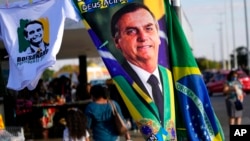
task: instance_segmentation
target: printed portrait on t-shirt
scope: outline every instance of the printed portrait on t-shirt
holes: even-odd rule
[[[48,53],[49,47],[49,23],[47,18],[39,18],[41,19],[33,20],[27,20],[21,19],[20,22],[20,26],[17,31],[18,33],[19,51],[20,55],[17,58],[17,65],[21,65],[24,63],[35,63],[41,61],[46,54]]]

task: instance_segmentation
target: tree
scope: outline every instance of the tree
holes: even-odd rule
[[[236,50],[237,54],[237,58],[238,62],[237,60],[239,67],[241,67],[242,68],[247,66],[247,61],[248,63],[247,59],[248,55],[247,57],[248,53],[248,49],[246,47],[242,46],[238,47]]]
[[[198,66],[201,71],[207,70],[210,69],[219,69],[223,66],[221,64],[223,63],[219,62],[218,62],[210,60],[204,57],[200,57],[202,58],[196,58],[196,61]]]
[[[46,69],[43,73],[42,78],[45,82],[51,80],[49,79],[53,78],[54,71],[52,70]]]
[[[234,63],[234,57],[235,59],[234,53],[230,54],[230,58],[231,66],[234,66],[236,68],[246,68],[248,64],[248,55],[247,57],[248,53],[248,49],[247,48],[243,46],[238,46],[240,47],[236,48],[236,52],[237,56],[236,54],[237,58],[237,62],[238,66],[235,66]]]

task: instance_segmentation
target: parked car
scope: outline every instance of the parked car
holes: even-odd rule
[[[203,79],[205,83],[208,83],[213,76],[214,76],[215,72],[211,70],[206,70],[202,72]]]
[[[224,71],[219,71],[216,73],[214,75],[206,85],[208,92],[210,96],[213,96],[214,93],[223,93],[224,84],[226,83],[227,79],[227,77],[230,71],[228,71],[222,70]],[[250,91],[250,77],[243,71],[239,70],[238,72],[238,76],[239,80],[241,83],[243,87],[243,91],[246,93],[249,93]]]

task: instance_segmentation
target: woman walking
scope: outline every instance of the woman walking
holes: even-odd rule
[[[238,79],[238,75],[236,70],[231,70],[227,78],[227,80],[224,87],[224,93],[226,96],[226,104],[227,112],[229,119],[229,125],[240,125],[242,121],[243,110],[242,108],[238,109],[235,104],[236,100],[239,100],[239,104],[242,104],[244,96],[243,94],[242,87],[242,86],[239,80]]]
[[[108,100],[109,94],[108,89],[106,85],[95,85],[91,87],[90,94],[92,97],[93,102],[89,103],[85,109],[85,113],[87,117],[87,125],[89,129],[92,129],[93,139],[95,141],[115,141],[119,140],[119,135],[118,135],[114,121],[114,117],[112,112],[112,108],[110,104],[109,105],[109,101],[113,102],[116,107],[117,110],[122,117],[124,119],[122,115],[120,107],[117,102],[116,102],[112,100]],[[130,140],[129,131],[125,136],[126,140]]]

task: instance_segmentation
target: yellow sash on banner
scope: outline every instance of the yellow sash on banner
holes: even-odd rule
[[[5,129],[5,125],[2,117],[2,114],[0,114],[0,130],[1,130]]]

